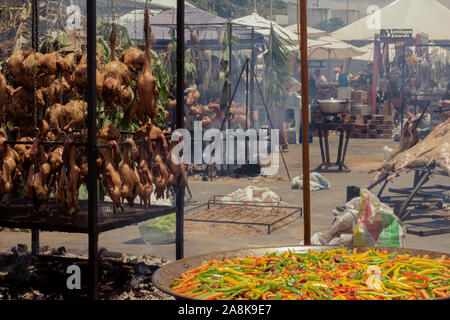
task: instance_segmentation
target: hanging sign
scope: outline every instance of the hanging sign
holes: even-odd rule
[[[413,29],[381,29],[380,34],[380,40],[409,40],[413,38]]]

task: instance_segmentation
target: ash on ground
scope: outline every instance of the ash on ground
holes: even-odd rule
[[[81,256],[68,253],[65,247],[51,249],[47,247],[41,248],[40,256],[32,256],[25,245],[20,244],[7,252],[0,252],[0,300],[82,300],[87,299],[88,279],[88,265],[87,256]],[[148,256],[135,257],[119,253],[110,252],[105,249],[100,249],[98,266],[99,296],[100,300],[174,300],[171,296],[165,294],[153,286],[151,279],[153,273],[158,267],[170,262],[163,258]],[[81,290],[68,290],[67,281],[70,276],[67,272],[67,268],[72,265],[80,266],[81,273]]]

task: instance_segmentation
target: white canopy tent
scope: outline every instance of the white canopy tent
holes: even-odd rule
[[[379,34],[381,29],[413,29],[415,35],[420,32],[427,34],[431,40],[450,40],[450,10],[436,0],[398,0],[384,7],[379,11],[365,17],[332,33],[335,38],[346,41],[374,40],[375,34]]]
[[[371,43],[359,49],[366,52],[365,54],[358,56],[357,56],[353,58],[354,60],[365,61],[373,61],[374,57],[374,43]],[[389,57],[392,62],[394,58],[396,53],[395,46],[393,45],[389,45]]]
[[[329,35],[326,31],[321,30],[310,27],[307,27],[307,30],[308,38],[313,39],[320,38],[318,37]],[[290,31],[296,34],[298,33],[297,28],[297,24],[293,24],[286,27],[285,28]]]
[[[283,27],[272,21],[266,19],[260,16],[257,12],[254,12],[250,15],[246,16],[232,20],[232,24],[236,24],[251,27],[255,27],[255,31],[266,36],[270,36],[271,25],[273,28],[275,33],[283,39],[294,43],[298,43],[298,35],[291,31]]]

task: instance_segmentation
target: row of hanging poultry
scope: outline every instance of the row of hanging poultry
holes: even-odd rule
[[[24,186],[22,194],[26,202],[31,200],[35,212],[39,212],[44,206],[46,212],[50,212],[49,203],[50,194],[54,192],[57,211],[73,217],[79,212],[78,195],[81,185],[87,182],[88,166],[87,150],[82,143],[86,141],[87,104],[82,97],[87,93],[87,57],[85,52],[77,51],[64,56],[55,52],[44,54],[31,50],[15,51],[8,61],[8,70],[12,78],[10,84],[0,72],[0,122],[10,128],[10,132],[0,129],[0,197],[6,197],[8,206],[22,181]],[[110,37],[111,61],[103,67],[98,58],[96,81],[98,101],[103,103],[106,116],[110,119],[119,106],[123,107],[126,116],[141,127],[131,137],[123,135],[113,124],[107,124],[98,131],[97,138],[100,147],[98,159],[99,177],[113,203],[114,213],[120,207],[123,211],[125,200],[132,206],[138,197],[145,208],[150,208],[150,196],[154,191],[157,199],[169,196],[171,188],[182,192],[187,184],[187,172],[184,165],[175,165],[171,160],[170,153],[175,144],[167,142],[164,131],[158,127],[158,93],[157,82],[152,72],[151,47],[151,30],[148,14],[146,10],[144,28],[146,51],[132,47],[116,56],[116,32],[114,26]],[[19,143],[11,144],[7,141],[16,139]]]

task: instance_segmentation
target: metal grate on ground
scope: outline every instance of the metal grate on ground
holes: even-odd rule
[[[257,226],[267,228],[267,234],[271,234],[275,230],[284,227],[302,217],[302,208],[284,205],[280,202],[257,202],[247,201],[243,202],[235,201],[222,201],[223,196],[215,195],[208,202],[185,211],[186,215],[184,221],[203,223],[232,224],[237,225]],[[269,212],[277,210],[276,215]]]

